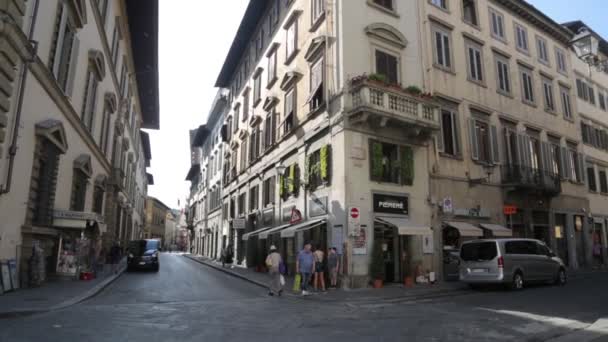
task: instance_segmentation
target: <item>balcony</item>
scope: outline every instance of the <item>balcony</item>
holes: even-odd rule
[[[559,175],[549,171],[513,164],[511,165],[505,165],[501,167],[502,181],[503,185],[512,187],[519,190],[544,193],[546,195],[555,196],[561,193],[561,181]]]
[[[366,124],[384,127],[390,126],[405,129],[410,135],[425,138],[430,138],[432,132],[440,129],[439,116],[439,107],[432,103],[430,96],[420,94],[416,95],[403,89],[399,86],[386,84],[382,82],[371,80],[365,77],[359,77],[352,80],[350,86],[350,107],[347,111],[348,120],[352,124]]]

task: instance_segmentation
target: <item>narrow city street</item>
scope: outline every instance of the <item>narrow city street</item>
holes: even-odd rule
[[[69,308],[32,316],[0,320],[0,341],[276,341],[304,341],[313,338],[318,341],[358,341],[401,340],[416,341],[538,341],[556,340],[597,341],[608,340],[606,333],[608,273],[600,273],[572,279],[566,287],[540,286],[528,288],[521,292],[510,292],[502,290],[486,290],[433,299],[401,301],[363,301],[352,303],[323,302],[323,294],[305,298],[290,296],[279,298],[267,296],[264,289],[190,260],[178,254],[162,254],[160,273],[146,272],[126,273],[95,297]]]

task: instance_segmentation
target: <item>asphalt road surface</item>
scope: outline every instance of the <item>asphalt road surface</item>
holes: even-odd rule
[[[333,341],[548,341],[563,342],[608,341],[608,274],[604,273],[570,280],[566,287],[540,286],[526,289],[520,292],[497,290],[473,291],[464,295],[426,300],[387,303],[375,301],[348,303],[325,303],[319,298],[312,300],[293,297],[268,297],[264,289],[192,261],[177,254],[161,254],[161,267],[159,273],[147,272],[126,273],[98,295],[70,308],[32,316],[0,320],[0,341],[147,341]]]

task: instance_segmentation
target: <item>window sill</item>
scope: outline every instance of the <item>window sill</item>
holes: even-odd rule
[[[557,112],[554,110],[548,108],[544,108],[545,112],[547,112],[547,113],[552,115],[557,116]]]
[[[514,96],[510,93],[503,91],[499,89],[497,89],[497,93],[503,96],[507,97],[511,99],[514,99]]]
[[[567,70],[558,70],[560,69],[556,70],[562,75],[568,78],[569,78],[569,74],[568,74]]]
[[[311,117],[314,116],[319,113],[323,112],[326,108],[326,101],[323,101],[320,105],[313,109],[308,112],[307,117]]]
[[[516,45],[516,50],[522,54],[526,56],[530,57],[530,53],[529,50],[526,50],[517,46]]]
[[[284,65],[287,66],[294,60],[297,55],[299,51],[299,49],[295,49],[291,54],[286,57],[286,61],[285,59]]]
[[[320,27],[325,18],[325,10],[319,17],[314,20],[313,21],[309,30],[309,32],[313,33],[314,32]]]
[[[538,59],[538,63],[545,66],[549,68],[551,68],[551,66],[549,62],[550,61],[546,61],[544,60]]]
[[[391,9],[387,8],[375,3],[371,0],[367,0],[367,4],[371,7],[383,12],[396,18],[398,18],[401,16],[393,9]]]
[[[433,67],[442,71],[453,75],[456,76],[456,72],[453,69],[445,67],[435,62],[433,63]]]
[[[487,84],[486,86],[485,82],[473,79],[469,77],[467,77],[467,79],[468,81],[477,85],[484,88],[487,88]]]
[[[481,29],[479,25],[476,25],[470,22],[465,21],[467,20],[462,19],[462,22],[467,25],[477,30],[477,31],[481,31]]]
[[[573,124],[575,123],[575,121],[573,117],[568,117],[564,116],[564,120],[565,120]]]
[[[500,42],[501,42],[506,45],[510,45],[505,37],[501,37],[492,33],[491,34],[492,38]]]
[[[434,8],[444,12],[448,14],[451,14],[451,12],[448,8],[444,8],[439,6],[435,4],[431,1],[428,1],[428,2],[431,6],[431,8]]]
[[[439,155],[444,158],[452,159],[454,160],[463,161],[463,159],[462,155],[454,155],[447,153],[443,152],[439,152]]]
[[[536,108],[538,107],[536,103],[523,99],[522,98],[522,103],[523,103],[531,107]]]
[[[387,181],[383,180],[370,179],[371,182],[376,182],[374,183],[382,184],[398,186],[405,186],[405,185],[398,182]]]
[[[267,84],[266,89],[271,89],[278,79],[279,78],[275,75],[272,79],[268,80]]]

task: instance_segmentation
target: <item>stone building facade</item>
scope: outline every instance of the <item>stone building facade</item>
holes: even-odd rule
[[[145,172],[151,158],[149,138],[140,128],[158,129],[157,36],[157,4],[154,0],[145,8],[137,9],[137,18],[131,18],[135,9],[134,1],[102,1],[70,0],[32,1],[8,0],[0,3],[2,30],[0,37],[2,80],[2,113],[0,117],[2,158],[0,162],[0,259],[17,259],[22,286],[28,286],[30,274],[28,264],[34,245],[41,247],[47,273],[71,275],[90,266],[87,249],[94,249],[98,255],[104,247],[109,248],[112,243],[129,239],[143,223],[143,199],[151,178]]]
[[[577,99],[576,71],[584,67],[572,51],[573,26],[559,24],[523,0],[434,0],[422,1],[370,0],[352,1],[336,0],[292,1],[250,1],[215,86],[229,91],[224,121],[225,135],[224,177],[222,182],[223,220],[240,266],[261,268],[269,245],[276,245],[293,271],[297,252],[307,240],[316,248],[337,247],[342,257],[345,286],[360,287],[369,282],[373,248],[382,248],[385,281],[402,282],[405,276],[433,274],[438,280],[457,276],[449,261],[464,240],[482,237],[533,237],[544,241],[573,268],[591,266],[593,240],[606,235],[601,207],[591,208],[587,162],[603,165],[604,156],[590,153],[581,138],[581,118],[602,121],[596,108],[584,108]],[[606,84],[599,76],[593,79],[603,94]],[[598,178],[602,168],[593,168]]]

